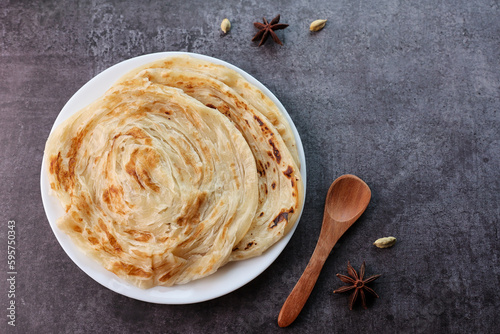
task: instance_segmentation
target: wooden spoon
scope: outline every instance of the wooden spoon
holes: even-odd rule
[[[331,184],[326,198],[323,221],[319,239],[312,256],[307,266],[299,280],[286,300],[278,316],[278,326],[285,327],[289,325],[297,318],[308,298],[316,282],[322,268],[331,251],[338,240],[361,215],[367,207],[371,197],[371,193],[370,189],[366,183],[355,175],[346,174],[339,177]]]

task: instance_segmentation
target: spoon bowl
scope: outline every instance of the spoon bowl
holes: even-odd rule
[[[364,212],[369,203],[371,196],[371,191],[367,184],[359,178],[353,175],[347,174],[336,179],[331,185],[327,195],[325,206],[325,214],[328,213],[332,219],[340,223],[348,221],[352,221],[352,223]]]
[[[278,326],[285,327],[289,325],[296,319],[306,302],[316,282],[322,268],[332,249],[339,239],[360,216],[366,210],[371,198],[371,193],[370,189],[366,183],[358,177],[350,174],[339,176],[331,185],[326,198],[323,221],[319,238],[312,256],[304,272],[283,305],[278,317]]]

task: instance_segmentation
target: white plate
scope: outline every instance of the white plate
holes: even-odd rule
[[[231,292],[241,287],[255,278],[271,265],[288,243],[296,228],[298,221],[290,232],[261,256],[242,261],[228,263],[210,276],[182,285],[178,285],[171,287],[156,287],[146,290],[140,289],[128,283],[105,269],[94,260],[86,256],[56,224],[57,219],[63,215],[64,211],[56,197],[49,195],[49,187],[44,158],[41,169],[41,189],[42,199],[46,214],[53,231],[62,248],[78,267],[100,284],[118,293],[141,301],[164,304],[186,304],[200,302],[216,298]],[[254,78],[240,69],[226,62],[210,57],[193,53],[177,52],[163,52],[141,56],[124,61],[109,68],[96,76],[75,93],[63,108],[54,123],[52,130],[58,125],[73,114],[104,94],[116,80],[129,71],[144,64],[170,56],[187,54],[191,56],[227,66],[241,74],[250,82],[263,91],[278,107],[291,125],[297,144],[304,186],[304,197],[306,185],[306,163],[302,143],[296,128],[284,107],[268,89]]]

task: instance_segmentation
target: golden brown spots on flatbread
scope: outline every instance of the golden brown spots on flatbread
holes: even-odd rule
[[[252,241],[252,242],[247,243],[246,248],[245,246],[245,250],[247,250],[255,244],[256,244],[256,243]]]
[[[114,204],[116,205],[121,203],[122,199],[122,198],[124,194],[122,186],[111,185],[110,187],[105,190],[103,194],[103,201],[109,205]]]
[[[111,269],[112,272],[118,275],[121,273],[125,273],[132,276],[144,278],[148,278],[152,277],[152,273],[146,271],[141,268],[137,267],[133,265],[125,263],[121,261],[119,262],[114,263]]]
[[[67,192],[71,190],[74,184],[73,181],[74,170],[74,166],[75,160],[69,159],[68,166],[69,170],[63,169],[63,159],[60,151],[56,157],[55,155],[50,158],[50,162],[49,173],[55,175],[58,184],[62,185],[63,189]],[[70,171],[73,173],[71,175]]]
[[[73,228],[74,231],[78,233],[82,233],[83,232],[82,228],[78,225],[74,225]]]
[[[293,172],[293,168],[292,166],[288,166],[286,170],[282,173],[287,177],[290,178]]]
[[[200,221],[200,208],[204,203],[206,199],[207,194],[205,192],[201,192],[190,199],[190,201],[185,204],[176,222],[179,226],[183,226],[188,224],[191,225],[197,225]]]
[[[143,231],[133,230],[126,230],[123,232],[130,234],[133,238],[134,240],[142,242],[146,242],[153,239],[153,237],[152,233]]]
[[[261,118],[256,115],[254,115],[254,119],[258,122],[259,126],[260,126],[264,125],[263,120],[262,122]]]
[[[53,156],[50,158],[49,171],[50,174],[55,174],[57,175],[60,168],[61,151],[60,153],[59,151],[57,156]]]
[[[99,242],[97,238],[93,237],[88,237],[88,241],[93,245],[97,245]]]
[[[124,134],[130,136],[131,136],[137,139],[144,139],[149,137],[146,133],[146,132],[141,129],[137,127],[133,127]]]
[[[159,192],[160,188],[154,183],[148,171],[152,170],[156,167],[160,160],[158,155],[153,149],[149,148],[143,149],[135,149],[132,153],[129,161],[125,166],[126,172],[134,178],[139,186],[143,189],[145,189],[145,186],[151,189],[156,192]]]
[[[262,161],[261,160],[257,160],[257,171],[261,177],[262,177],[266,175],[265,168]]]
[[[110,233],[106,231],[106,235],[109,241],[109,243],[112,247],[115,252],[123,252],[123,251],[120,245],[117,241],[115,237]]]
[[[288,216],[289,212],[285,211],[281,211],[279,215],[273,220],[269,226],[269,229],[273,229],[275,227],[280,223],[283,221],[288,222]]]
[[[277,163],[280,164],[281,160],[281,154],[277,147],[276,146],[273,140],[274,139],[269,139],[268,141],[271,146],[272,146],[273,150],[273,154],[276,159]]]
[[[228,117],[230,117],[230,107],[229,105],[225,103],[222,103],[218,105],[217,108],[221,113]]]
[[[102,231],[106,233],[107,232],[107,228],[105,223],[104,222],[100,217],[98,220],[98,226],[100,229]]]

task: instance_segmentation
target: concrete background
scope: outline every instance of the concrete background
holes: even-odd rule
[[[498,0],[335,0],[315,1],[238,1],[108,1],[0,1],[0,311],[0,333],[356,333],[492,333],[498,331],[499,288],[500,116],[500,4]],[[307,198],[301,222],[285,251],[263,274],[239,290],[214,300],[194,305],[155,305],[129,299],[102,287],[77,268],[59,246],[46,219],[39,191],[40,167],[45,140],[55,119],[64,104],[83,84],[107,67],[134,56],[161,51],[190,51],[224,59],[253,75],[270,89],[288,110],[303,140],[308,166]],[[280,329],[276,322],[279,309],[307,264],[319,234],[325,195],[332,180],[344,173],[354,173],[369,183],[374,196],[365,214],[341,239],[328,260],[308,303],[295,323],[287,329]],[[370,303],[370,309],[347,310],[348,295],[332,295],[332,291],[343,284],[334,275],[345,272],[348,259],[357,267],[366,260],[368,274],[384,275],[372,285],[381,297]],[[7,325],[7,221],[16,220],[17,234],[16,328]],[[290,27],[278,33],[285,46],[272,45],[271,39],[261,48],[250,41],[256,30],[251,23],[280,13]],[[392,249],[380,250],[371,245],[376,238],[392,235],[399,241]],[[309,22],[321,18],[329,19],[324,31],[309,33]],[[218,25],[227,16],[234,26],[229,34],[223,37]]]

